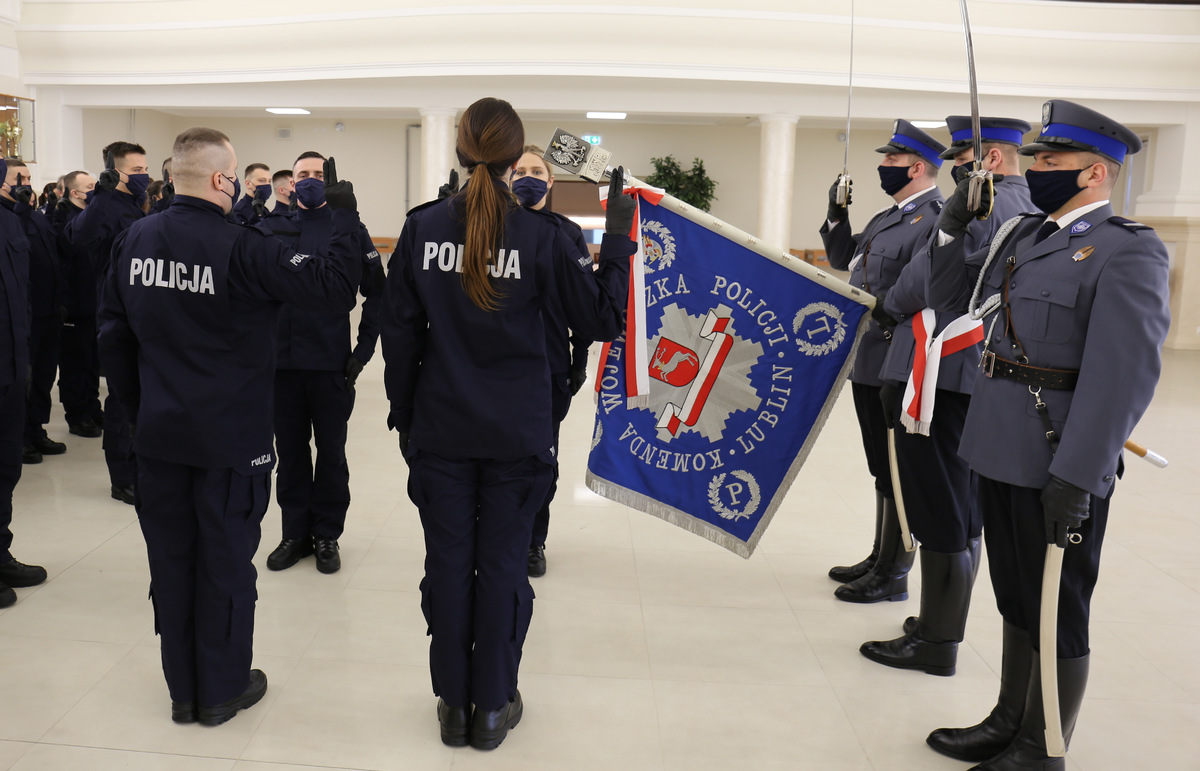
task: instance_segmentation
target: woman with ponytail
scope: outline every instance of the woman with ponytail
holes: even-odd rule
[[[535,512],[545,501],[554,471],[554,423],[543,311],[548,301],[562,305],[571,328],[594,340],[613,340],[623,331],[634,202],[622,193],[622,170],[614,172],[604,239],[597,271],[556,219],[522,207],[506,186],[508,175],[523,153],[525,131],[509,103],[488,97],[471,105],[459,119],[456,154],[469,179],[462,189],[450,197],[410,211],[389,269],[380,326],[391,427],[396,429],[409,470],[408,492],[420,515],[426,542],[425,576],[420,586],[430,641],[430,666],[442,741],[448,745],[495,749],[521,718],[524,706],[517,688],[518,666],[535,599],[525,567]]]

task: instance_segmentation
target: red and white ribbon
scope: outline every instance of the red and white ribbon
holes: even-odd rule
[[[981,321],[972,319],[966,314],[954,320],[939,334],[935,336],[931,333],[936,326],[936,314],[931,308],[926,308],[913,318],[913,331],[915,342],[913,367],[908,379],[903,399],[904,408],[901,415],[901,422],[908,432],[928,436],[934,412],[935,398],[941,359],[970,347],[984,340],[984,331]]]

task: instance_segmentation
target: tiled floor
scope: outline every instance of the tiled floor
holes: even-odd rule
[[[862,640],[892,637],[917,602],[854,606],[834,601],[826,568],[866,553],[872,503],[849,396],[840,400],[818,445],[752,560],[746,561],[656,519],[602,500],[582,486],[590,419],[587,399],[579,399],[564,429],[562,480],[552,522],[548,575],[533,582],[539,597],[521,671],[526,717],[498,751],[451,750],[439,744],[417,590],[424,550],[418,520],[404,493],[405,469],[385,422],[380,360],[362,375],[349,449],[355,495],[343,544],[344,568],[333,576],[319,575],[309,559],[281,575],[261,566],[279,535],[278,510],[268,513],[261,552],[255,662],[271,677],[265,702],[217,729],[172,724],[152,630],[144,548],[132,508],[109,499],[99,441],[68,436],[57,412],[50,434],[69,443],[69,453],[27,468],[16,494],[15,551],[21,560],[45,564],[51,579],[0,613],[0,770],[281,771],[288,769],[672,769],[792,769],[906,771],[966,768],[930,751],[922,740],[933,727],[975,723],[993,704],[1000,661],[1000,624],[986,579],[979,583],[957,676],[944,679],[879,667],[856,652]],[[1200,634],[1200,454],[1199,353],[1167,353],[1164,382],[1136,437],[1172,459],[1165,472],[1133,459],[1114,500],[1102,575],[1093,606],[1093,676],[1067,768],[1077,771],[1200,769],[1200,663],[1193,635]]]

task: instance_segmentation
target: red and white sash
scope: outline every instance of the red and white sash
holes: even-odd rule
[[[935,336],[931,333],[936,326],[936,314],[931,308],[926,308],[913,318],[913,331],[915,342],[913,367],[908,379],[903,399],[904,408],[900,420],[908,432],[928,436],[933,417],[936,391],[941,358],[966,349],[983,340],[984,336],[982,322],[964,315],[954,320],[939,334]]]

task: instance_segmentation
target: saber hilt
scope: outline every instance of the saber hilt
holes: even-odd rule
[[[847,206],[849,202],[851,183],[850,177],[844,171],[838,178],[835,193],[835,199],[838,206]]]
[[[1124,445],[1124,449],[1128,450],[1139,457],[1159,468],[1166,468],[1168,465],[1168,460],[1164,457],[1150,450],[1146,447],[1137,443],[1132,440],[1128,440]]]
[[[592,145],[583,139],[557,127],[543,155],[543,159],[581,178],[598,184],[610,176],[609,162],[613,153],[597,145]]]

